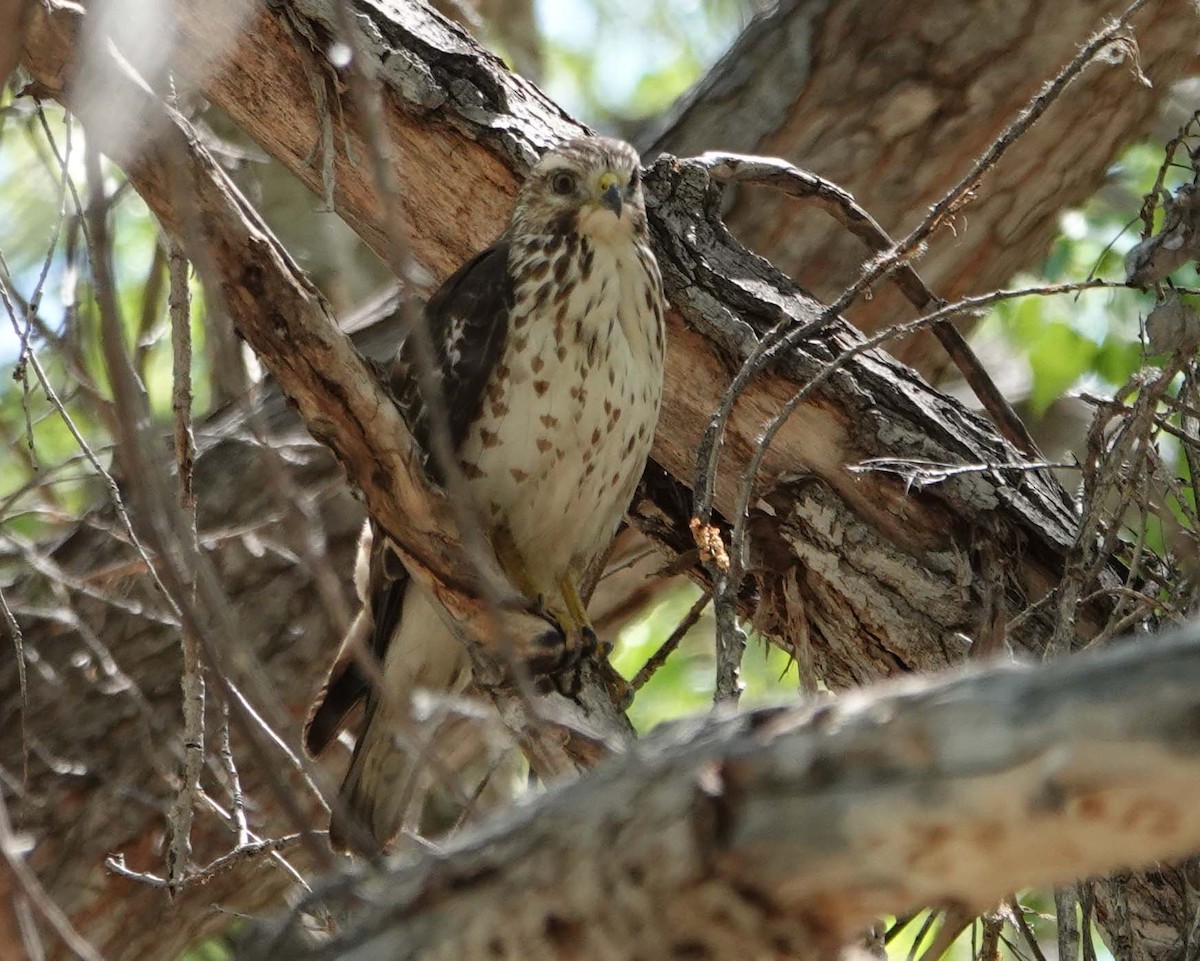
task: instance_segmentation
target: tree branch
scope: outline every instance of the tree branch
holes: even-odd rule
[[[822,708],[770,708],[732,717],[686,721],[642,741],[633,755],[612,760],[582,781],[563,787],[438,857],[397,869],[386,881],[364,880],[330,895],[330,904],[352,911],[340,937],[318,947],[301,945],[296,926],[267,928],[244,958],[428,958],[709,957],[828,957],[878,916],[924,905],[953,905],[976,913],[1000,902],[1009,891],[1181,856],[1200,847],[1200,809],[1190,801],[1200,787],[1200,627],[1172,637],[1041,667],[1002,665],[969,674],[892,684],[850,695]]]

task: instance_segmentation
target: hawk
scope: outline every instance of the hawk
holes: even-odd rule
[[[649,241],[638,154],[627,143],[587,136],[567,142],[543,155],[521,189],[507,227],[498,240],[455,271],[427,303],[424,314],[435,348],[448,415],[446,427],[473,508],[513,584],[557,622],[566,637],[594,639],[580,595],[580,580],[608,549],[643,471],[660,409],[665,344],[662,281]],[[340,795],[345,810],[381,848],[412,821],[420,796],[411,737],[411,699],[416,688],[459,693],[471,679],[465,651],[443,622],[435,600],[411,581],[385,540],[368,525],[361,543],[355,579],[362,605],[305,728],[306,747],[314,756],[326,748],[361,701],[365,715]],[[392,391],[416,439],[428,452],[431,424],[413,375],[414,353],[406,342],[393,371]],[[345,849],[361,836],[335,811],[330,828],[331,844]],[[353,655],[356,646],[371,650],[380,663],[376,683]]]

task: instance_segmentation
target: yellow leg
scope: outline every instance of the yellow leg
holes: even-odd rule
[[[591,625],[582,601],[579,596],[577,587],[572,576],[564,573],[557,581],[564,605],[570,628],[576,631],[581,631],[585,628],[591,629]]]
[[[525,561],[516,547],[510,532],[505,528],[500,528],[492,537],[494,547],[502,567],[519,591],[531,602],[539,601],[540,593],[533,581]]]

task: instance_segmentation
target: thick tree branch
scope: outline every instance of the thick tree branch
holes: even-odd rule
[[[881,686],[818,708],[770,708],[730,718],[679,723],[641,742],[633,753],[536,802],[441,856],[399,870],[383,883],[369,879],[331,896],[338,908],[353,906],[341,940],[306,950],[295,940],[275,941],[269,931],[246,957],[529,959],[628,957],[827,957],[880,915],[940,903],[982,912],[1012,891],[1181,856],[1200,847],[1200,809],[1191,801],[1200,784],[1200,628],[1178,636],[1041,667],[1004,665],[969,674]]]

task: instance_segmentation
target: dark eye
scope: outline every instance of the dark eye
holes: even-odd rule
[[[635,167],[630,177],[629,186],[631,190],[636,190],[640,184],[641,180],[641,173],[639,168]]]
[[[574,175],[565,171],[560,171],[553,176],[551,183],[552,189],[556,194],[564,196],[572,194],[575,190],[576,184],[576,179]]]

